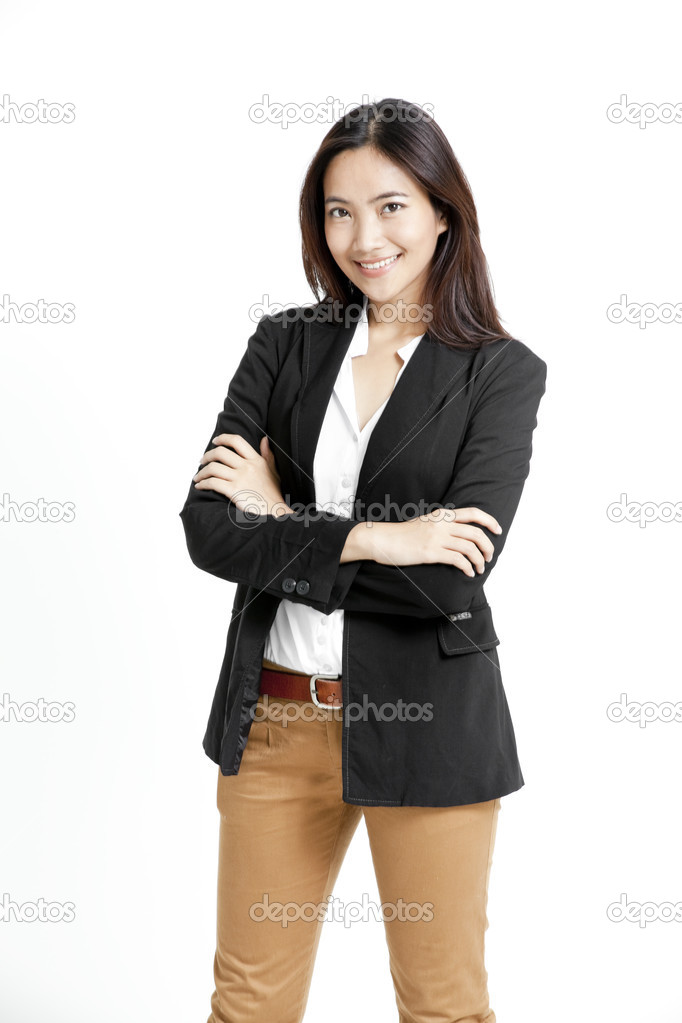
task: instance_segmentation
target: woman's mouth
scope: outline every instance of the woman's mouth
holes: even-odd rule
[[[400,253],[391,256],[384,259],[371,262],[365,262],[353,261],[363,275],[369,277],[377,277],[382,276],[389,272],[397,261],[401,254]]]

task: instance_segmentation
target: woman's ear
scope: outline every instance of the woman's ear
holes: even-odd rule
[[[436,208],[440,215],[438,230],[438,234],[445,232],[449,229],[448,217],[445,207],[439,203]]]

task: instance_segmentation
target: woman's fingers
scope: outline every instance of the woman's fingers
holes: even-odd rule
[[[229,469],[238,469],[245,458],[261,457],[241,435],[222,434],[212,440],[219,442],[219,446],[209,449],[201,456],[200,465],[204,466],[192,477],[196,481],[211,475],[215,475],[230,480],[230,475],[225,473],[223,466]]]
[[[454,554],[458,554],[466,558],[480,575],[484,570],[486,561],[489,560],[482,552],[476,543],[460,537],[449,537],[444,545],[444,549]],[[455,560],[459,563],[458,559]]]
[[[259,452],[254,449],[247,440],[240,435],[236,434],[222,434],[212,438],[212,443],[233,448],[237,453],[243,457],[251,457],[260,456]]]
[[[494,545],[482,530],[477,527],[464,524],[458,524],[456,533],[452,531],[454,527],[450,526],[450,535],[453,541],[460,540],[463,542],[470,541],[470,545],[476,547],[486,561],[490,561],[494,553]]]
[[[471,507],[461,508],[459,507],[454,509],[442,509],[445,511],[453,511],[457,522],[476,522],[480,525],[498,534],[502,532],[502,528],[497,520],[491,515],[475,507]]]
[[[220,448],[210,449],[202,456],[200,463],[202,466],[220,464],[233,468],[237,468],[242,460],[242,457],[232,450],[221,446]]]
[[[216,462],[210,462],[198,471],[192,478],[195,483],[214,477],[223,479],[227,481],[231,480],[233,471],[232,467]]]
[[[193,485],[199,489],[212,490],[225,496],[231,498],[233,490],[233,484],[226,479],[214,475],[210,475],[203,479],[198,479]]]
[[[470,562],[465,555],[457,553],[453,554],[453,563],[454,567],[458,567],[460,569],[468,576],[473,578],[477,574]]]
[[[273,472],[268,462],[274,463],[274,457],[265,444],[268,457],[255,450],[240,434],[221,434],[212,439],[218,446],[209,449],[202,455],[200,468],[193,477],[194,486],[203,490],[212,490],[232,500],[240,510],[256,501],[269,515],[271,506],[283,503],[281,493],[272,484]]]
[[[468,523],[477,521],[491,530],[497,532],[497,519],[477,508],[456,509],[442,508],[427,516],[438,523],[440,548],[457,554],[452,563],[461,568],[469,575],[476,574],[468,570],[472,565],[478,574],[482,574],[485,568],[485,563],[491,561],[494,554],[494,545],[480,527]]]

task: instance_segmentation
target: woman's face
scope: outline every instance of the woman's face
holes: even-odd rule
[[[360,149],[342,151],[330,161],[323,178],[325,206],[325,237],[331,253],[342,272],[378,307],[386,303],[419,304],[439,235],[447,228],[446,218],[435,211],[426,192],[408,173],[368,145]],[[392,262],[373,270],[364,270],[360,263],[375,263],[396,256]],[[402,319],[399,306],[397,318]]]

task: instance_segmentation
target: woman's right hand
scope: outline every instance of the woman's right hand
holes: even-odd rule
[[[450,509],[441,507],[430,513],[400,523],[376,522],[366,523],[367,532],[363,539],[369,546],[371,559],[381,564],[392,565],[409,565],[427,563],[440,563],[453,565],[471,577],[483,573],[486,562],[490,561],[494,552],[494,546],[482,530],[472,523],[477,523],[495,533],[502,533],[502,528],[493,516],[475,507]]]

